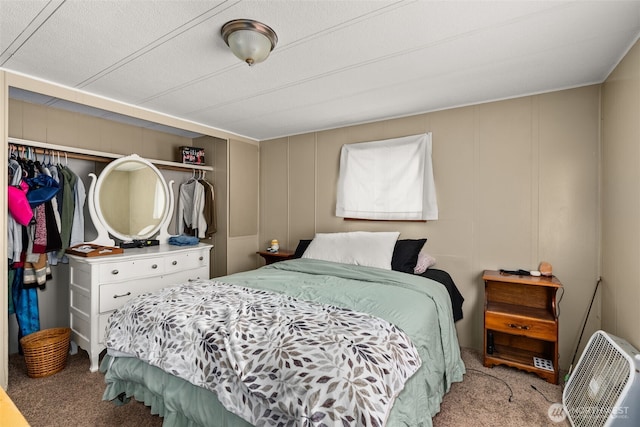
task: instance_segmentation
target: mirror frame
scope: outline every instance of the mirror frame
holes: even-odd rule
[[[152,163],[136,154],[132,154],[117,159],[108,164],[98,177],[92,173],[88,174],[92,179],[89,190],[88,201],[90,215],[98,235],[91,243],[104,246],[115,246],[115,241],[109,236],[114,236],[123,241],[127,241],[143,239],[149,239],[158,234],[157,239],[162,243],[166,243],[170,236],[168,233],[167,228],[172,217],[174,206],[173,179],[168,184],[159,170]],[[122,164],[129,162],[139,163],[143,166],[150,168],[156,175],[160,181],[163,189],[166,201],[160,222],[143,235],[134,236],[123,234],[119,231],[114,229],[105,219],[100,203],[100,193],[105,181],[113,170]]]

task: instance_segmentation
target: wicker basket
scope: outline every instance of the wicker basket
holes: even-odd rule
[[[54,374],[64,369],[66,365],[70,340],[71,328],[52,328],[39,331],[28,335],[20,339],[20,343],[22,347],[29,377],[38,378],[49,376]]]

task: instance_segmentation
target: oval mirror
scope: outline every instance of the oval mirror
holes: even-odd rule
[[[172,211],[172,198],[165,179],[156,167],[148,161],[136,155],[131,155],[113,161],[105,168],[96,181],[93,173],[91,187],[89,193],[90,212],[98,233],[98,238],[93,243],[108,245],[114,245],[113,240],[109,238],[109,234],[123,241],[149,239],[159,233],[167,222]]]

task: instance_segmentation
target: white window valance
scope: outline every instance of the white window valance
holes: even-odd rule
[[[438,212],[431,156],[432,148],[431,132],[399,138],[343,145],[341,152],[336,211],[337,217],[382,220],[438,220]]]

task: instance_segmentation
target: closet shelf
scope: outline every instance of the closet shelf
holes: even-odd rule
[[[73,158],[103,162],[107,163],[118,158],[125,157],[126,155],[105,152],[61,145],[9,137],[8,144],[32,147],[38,149],[44,150],[61,151],[69,154],[69,157]],[[213,167],[211,166],[183,164],[183,163],[152,159],[146,159],[161,169],[178,170],[194,170],[213,171]]]

